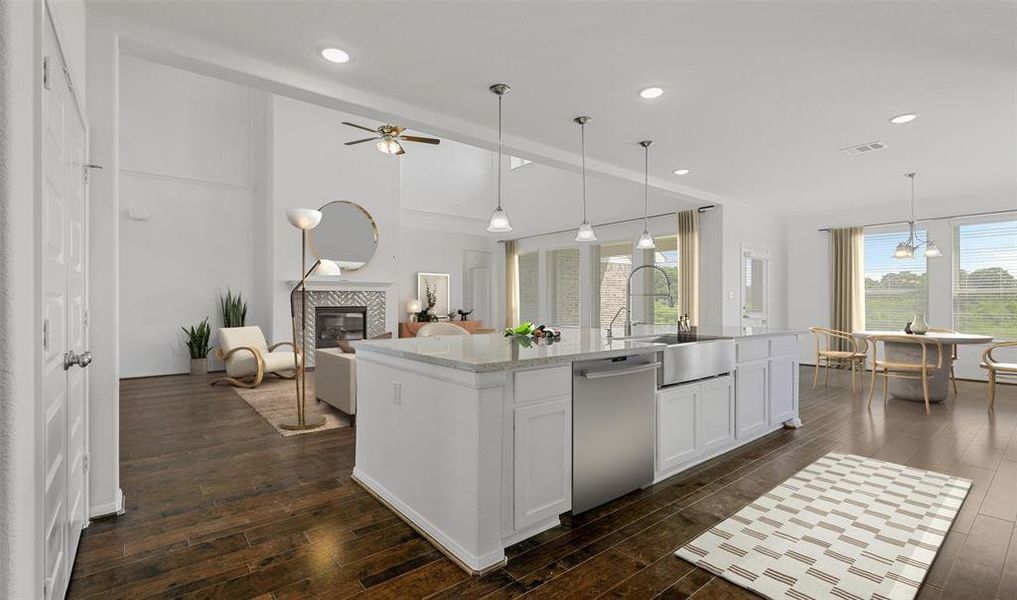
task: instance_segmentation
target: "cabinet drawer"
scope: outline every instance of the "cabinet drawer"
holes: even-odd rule
[[[740,363],[768,359],[770,349],[769,340],[763,339],[757,339],[755,340],[745,340],[737,342],[737,362]]]
[[[779,337],[771,338],[771,356],[799,356],[798,340],[797,336],[788,336],[786,337]]]
[[[565,366],[521,371],[517,371],[513,374],[514,380],[514,400],[518,404],[562,396],[571,396],[572,392],[571,387],[572,379],[571,366]]]

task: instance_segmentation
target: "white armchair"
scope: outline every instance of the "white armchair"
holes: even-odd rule
[[[423,326],[416,332],[416,337],[446,336],[453,335],[469,335],[468,331],[462,327],[448,322],[434,322]]]
[[[233,386],[251,388],[259,386],[266,374],[272,374],[285,379],[292,379],[296,373],[296,366],[302,360],[302,356],[296,350],[292,342],[282,342],[269,346],[260,327],[256,326],[225,328],[219,329],[219,345],[212,354],[217,358],[225,362],[227,377],[216,380],[211,384],[226,383]],[[276,350],[283,346],[290,346],[293,350]]]

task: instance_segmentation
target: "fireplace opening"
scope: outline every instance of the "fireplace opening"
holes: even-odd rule
[[[361,340],[366,339],[367,307],[315,307],[315,348],[336,348],[338,340]]]

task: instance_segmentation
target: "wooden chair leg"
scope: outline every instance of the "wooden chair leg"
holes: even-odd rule
[[[994,369],[989,369],[988,372],[989,394],[989,411],[994,410],[995,392],[996,378],[996,373]]]
[[[825,365],[825,367],[824,386],[828,386],[830,369],[830,364],[831,360],[827,359]]]
[[[870,383],[870,388],[868,396],[868,407],[871,408],[871,404],[874,393],[876,382],[876,369],[874,368],[872,372]]]
[[[856,362],[852,359],[850,362],[851,373],[850,373],[852,389],[852,394],[856,393],[856,384],[855,380],[856,376]]]
[[[820,367],[821,360],[817,357],[814,373],[814,378],[813,387],[815,388],[818,383]]]
[[[923,394],[925,405],[926,414],[930,416],[931,412],[929,398],[928,377],[923,375],[922,379],[923,389]]]
[[[883,383],[884,401],[884,407],[888,402],[888,382],[889,378],[888,371],[884,371]]]
[[[955,372],[953,363],[951,365],[950,378],[952,384],[953,390],[955,396],[958,394],[957,387]]]

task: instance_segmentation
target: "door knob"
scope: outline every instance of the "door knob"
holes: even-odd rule
[[[64,356],[64,370],[66,371],[72,366],[76,365],[82,368],[88,367],[92,360],[92,356],[90,351],[86,351],[78,354],[73,351],[67,351]]]

